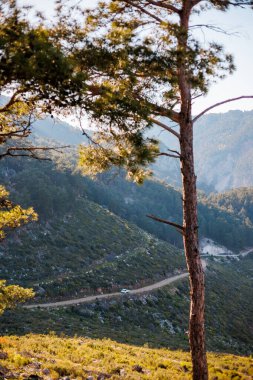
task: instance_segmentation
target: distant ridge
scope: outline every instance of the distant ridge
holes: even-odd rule
[[[195,162],[199,188],[208,192],[215,191],[223,191],[235,188],[253,186],[253,111],[242,111],[236,110],[221,114],[209,114],[202,117],[196,124],[194,128]],[[177,187],[181,187],[179,164],[176,160],[161,157],[153,167],[156,176]],[[148,132],[148,135],[161,139],[166,148],[177,149],[178,145],[176,139],[166,132],[161,132],[156,126]]]

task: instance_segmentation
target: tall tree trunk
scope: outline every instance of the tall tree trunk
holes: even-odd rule
[[[189,340],[193,366],[193,380],[208,380],[208,371],[205,346],[204,307],[205,309],[205,296],[204,273],[199,253],[198,238],[197,198],[196,185],[196,178],[194,170],[193,143],[193,125],[191,119],[185,117],[180,124],[181,166],[183,194],[183,208],[184,246],[186,259],[190,280],[190,306],[189,329]]]

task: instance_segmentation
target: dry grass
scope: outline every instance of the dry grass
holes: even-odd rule
[[[189,354],[181,351],[171,351],[164,349],[151,349],[147,347],[138,347],[121,344],[107,339],[103,340],[95,340],[87,338],[74,338],[58,337],[53,334],[47,335],[30,335],[19,337],[14,336],[0,338],[1,353],[0,378],[19,379],[27,379],[32,375],[37,375],[44,379],[53,380],[65,378],[74,379],[125,379],[133,380],[142,379],[150,379],[161,380],[176,379],[181,380],[191,379],[191,366]],[[210,353],[208,356],[210,376],[210,380],[251,380],[253,375],[253,358],[224,354],[218,354]]]

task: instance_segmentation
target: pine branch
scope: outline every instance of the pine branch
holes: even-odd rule
[[[23,93],[23,89],[20,89],[18,90],[13,94],[9,100],[4,106],[0,107],[0,113],[7,111],[15,102],[16,104],[17,99],[16,99],[19,94]]]

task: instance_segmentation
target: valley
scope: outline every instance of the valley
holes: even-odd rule
[[[124,180],[124,172],[117,176],[113,173],[101,175],[94,181],[73,170],[73,161],[69,160],[72,151],[62,156],[52,156],[53,162],[38,162],[20,159],[2,161],[1,175],[14,200],[26,207],[32,204],[39,215],[39,222],[28,225],[17,231],[7,233],[8,237],[1,245],[1,277],[13,283],[35,288],[36,297],[27,308],[18,308],[14,313],[10,310],[3,315],[0,331],[4,335],[53,332],[57,334],[88,336],[93,339],[107,337],[119,342],[132,344],[187,349],[188,341],[186,336],[189,301],[187,276],[180,235],[172,229],[148,219],[146,214],[153,214],[181,222],[180,191],[154,178],[143,185],[138,186]],[[253,216],[251,208],[253,197],[253,189],[247,188],[224,193],[207,195],[199,193],[200,240],[214,247],[217,255],[210,251],[210,247],[203,251],[203,256],[207,262],[206,274],[207,288],[207,339],[208,349],[234,353],[249,354],[252,349],[252,254],[246,255],[253,243]],[[68,127],[64,138],[65,127],[51,126],[48,133],[45,123],[41,129],[45,132],[43,138],[38,131],[35,141],[42,143],[46,137],[50,143],[50,135],[77,143],[79,134]],[[130,289],[130,294],[124,295],[119,293],[122,288]],[[154,289],[152,284],[163,287]]]
[[[1,277],[12,283],[33,287],[36,291],[35,308],[33,300],[28,310],[20,308],[14,313],[8,310],[2,317],[1,333],[6,334],[41,333],[48,331],[63,332],[70,336],[76,334],[99,338],[106,336],[112,339],[133,344],[147,343],[153,347],[167,346],[187,349],[188,286],[187,281],[180,280],[150,292],[138,294],[138,290],[157,283],[162,285],[176,276],[187,277],[180,235],[172,229],[148,219],[145,214],[153,214],[180,222],[180,191],[154,179],[138,186],[124,180],[123,172],[118,177],[112,173],[101,175],[94,181],[73,171],[73,163],[69,158],[73,151],[61,156],[53,156],[53,163],[61,161],[63,165],[46,162],[36,162],[32,160],[5,160],[1,168],[2,176],[15,201],[25,206],[33,205],[39,214],[39,222],[28,225],[10,234],[1,246]],[[200,235],[206,246],[211,243],[219,253],[215,257],[205,249],[207,288],[207,329],[208,349],[237,353],[249,353],[252,347],[251,318],[252,255],[236,257],[246,247],[253,246],[252,205],[253,192],[249,187],[247,191],[239,189],[227,193],[207,196],[200,191],[199,198]],[[50,142],[50,135],[77,143],[77,131],[69,127],[52,125],[48,131],[45,123],[42,128],[44,136],[37,134],[36,143]],[[111,293],[118,293],[123,288],[132,289],[130,295],[122,295],[111,298]],[[61,307],[43,308],[44,303]],[[230,300],[227,294],[227,288],[233,295]],[[223,257],[224,249],[230,254]],[[87,299],[89,303],[79,303]]]

